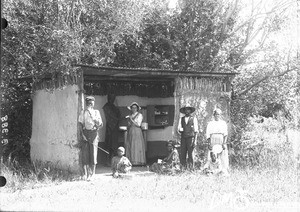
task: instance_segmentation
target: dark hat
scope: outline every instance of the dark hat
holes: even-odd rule
[[[130,106],[128,106],[126,107],[130,110],[133,105],[136,105],[139,111],[140,109],[141,111],[141,108],[138,104],[137,102],[132,102]]]
[[[183,113],[185,113],[185,109],[187,108],[191,110],[191,112],[192,114],[195,110],[195,108],[189,105],[185,105],[184,107],[180,108],[180,112]]]
[[[92,96],[88,96],[84,99],[87,101],[95,101],[95,98]]]

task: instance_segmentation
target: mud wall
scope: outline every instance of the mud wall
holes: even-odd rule
[[[44,90],[39,90],[35,91],[33,98],[32,136],[30,141],[31,149],[30,154],[33,161],[38,160],[44,162],[49,162],[54,165],[64,169],[68,169],[73,172],[79,172],[79,149],[75,147],[77,143],[78,95],[77,93],[78,89],[78,85],[70,85],[60,89],[52,90],[51,92]]]

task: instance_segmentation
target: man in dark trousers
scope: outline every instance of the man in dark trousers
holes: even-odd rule
[[[191,115],[195,110],[195,108],[188,105],[183,107],[180,110],[181,114],[182,113],[186,115],[184,116],[179,119],[178,130],[178,131],[181,135],[181,155],[180,159],[181,163],[183,169],[189,168],[187,169],[193,170],[194,168],[193,151],[195,147],[197,139],[197,133],[199,132],[198,127],[198,123],[197,118]],[[188,154],[188,165],[187,167],[186,157]]]
[[[117,106],[114,105],[114,103],[116,95],[111,93],[107,95],[107,101],[108,101],[103,107],[104,112],[106,120],[106,130],[105,139],[106,147],[109,151],[109,156],[107,159],[107,164],[109,167],[112,157],[116,155],[117,155],[117,150],[119,146],[118,144],[119,132],[119,122],[121,117],[120,112]]]

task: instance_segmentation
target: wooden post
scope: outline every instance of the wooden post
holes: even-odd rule
[[[84,93],[83,84],[84,86],[83,71],[81,70],[80,69],[77,73],[78,80],[77,82],[78,88],[77,92],[78,96],[78,102],[77,119],[76,118],[77,126],[77,143],[82,142],[80,141],[81,137],[80,132],[80,128],[81,126],[79,125],[78,118],[81,112],[84,108]],[[79,151],[79,163],[81,175],[83,173],[82,158],[81,151]]]

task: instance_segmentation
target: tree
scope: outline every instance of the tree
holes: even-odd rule
[[[9,21],[9,27],[3,30],[1,41],[2,41],[1,49],[2,79],[1,83],[2,97],[2,109],[9,117],[9,138],[10,142],[6,149],[5,154],[8,155],[12,152],[12,157],[18,155],[22,158],[29,159],[29,141],[31,134],[31,127],[28,128],[23,126],[31,126],[31,114],[32,108],[30,94],[31,96],[31,84],[22,82],[18,80],[21,76],[31,76],[34,82],[38,81],[45,74],[52,74],[53,78],[58,73],[67,74],[74,73],[77,69],[71,64],[76,63],[84,63],[98,65],[106,64],[114,58],[113,47],[116,43],[122,42],[122,37],[131,35],[135,36],[136,31],[138,31],[144,12],[144,5],[140,1],[126,0],[115,1],[97,0],[68,0],[64,1],[58,0],[32,0],[18,1],[4,0],[3,16]]]

